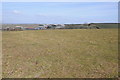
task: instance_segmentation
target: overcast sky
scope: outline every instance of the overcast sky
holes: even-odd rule
[[[118,3],[116,2],[33,2],[4,2],[2,5],[2,19],[3,23],[13,23],[11,24],[18,23],[38,23],[38,24],[42,23],[51,24],[51,23],[58,24],[73,23],[71,24],[88,23],[96,23],[94,22],[101,23],[116,23],[118,19]]]

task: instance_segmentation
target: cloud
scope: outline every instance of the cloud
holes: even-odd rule
[[[13,13],[16,14],[21,14],[21,11],[15,10],[13,10]]]

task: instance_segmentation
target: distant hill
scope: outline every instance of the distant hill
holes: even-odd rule
[[[88,26],[94,28],[93,25],[95,26],[95,25],[99,27],[100,28],[118,28],[118,23],[89,23],[92,25]],[[76,29],[85,28],[89,25],[85,24],[66,24],[66,28],[70,28],[71,29],[75,28]]]
[[[118,23],[89,23],[92,25],[86,24],[65,24],[64,30],[65,29],[86,29],[91,28],[89,29],[96,28],[96,26],[100,28],[118,28]],[[39,26],[41,24],[2,24],[2,26],[3,28],[8,27],[22,26],[23,27],[34,27],[34,28]],[[51,28],[52,30],[54,26],[51,26]]]

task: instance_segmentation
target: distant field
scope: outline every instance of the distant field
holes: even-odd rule
[[[118,28],[118,24],[116,23],[97,23],[95,24],[102,28]]]
[[[2,73],[4,78],[9,78],[7,77],[14,78],[24,78],[22,77],[29,78],[33,77],[36,78],[94,78],[113,78],[118,76],[118,30],[116,29],[69,29],[65,29],[61,30],[52,30],[22,31],[3,31],[2,39],[2,43],[3,63],[3,73]]]

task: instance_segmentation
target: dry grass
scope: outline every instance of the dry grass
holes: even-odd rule
[[[0,79],[2,79],[2,32],[0,30]]]
[[[74,30],[50,30],[30,31],[13,31],[3,32],[3,49],[2,47],[3,55],[3,77],[8,78],[8,77],[13,78],[24,78],[22,77],[29,78],[33,77],[46,78],[59,78],[93,78],[91,77],[98,78],[106,78],[117,77],[118,75],[118,45],[118,30],[116,29],[98,29],[100,30],[94,29],[81,29],[83,30],[77,29],[78,30],[72,29]]]

